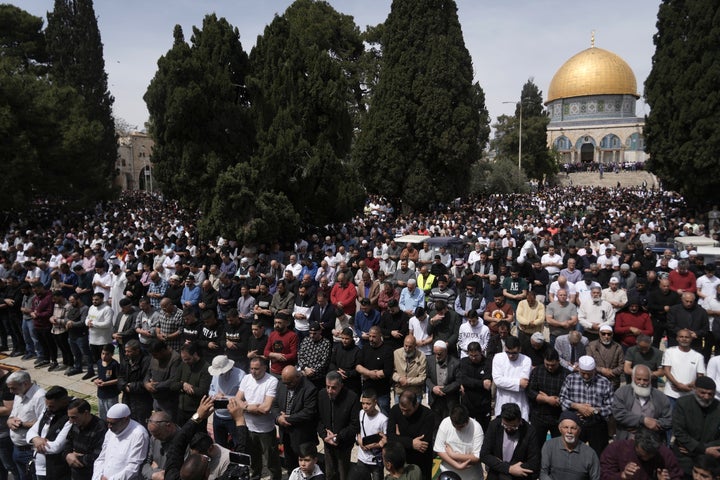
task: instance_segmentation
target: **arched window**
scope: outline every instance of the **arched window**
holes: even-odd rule
[[[626,146],[628,150],[633,151],[644,151],[644,137],[639,133],[634,133],[628,137],[626,141]]]
[[[615,150],[620,149],[621,145],[620,138],[613,134],[609,134],[602,138],[601,145],[601,149],[608,150]]]
[[[571,150],[572,146],[572,144],[568,137],[567,137],[563,135],[557,138],[554,143],[554,147],[559,151],[567,151]]]

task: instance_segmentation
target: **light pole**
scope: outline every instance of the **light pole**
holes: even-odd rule
[[[520,183],[522,180],[522,132],[523,110],[523,104],[529,98],[521,98],[519,102],[507,101],[501,102],[504,104],[514,104],[519,105],[519,116],[518,139],[518,179]]]

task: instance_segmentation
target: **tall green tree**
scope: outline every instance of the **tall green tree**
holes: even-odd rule
[[[103,47],[92,0],[55,0],[53,12],[48,12],[48,25],[46,32],[48,51],[52,67],[51,71],[52,79],[60,85],[73,87],[84,101],[84,107],[86,118],[102,128],[102,134],[96,141],[85,146],[86,157],[91,163],[86,173],[93,178],[94,191],[92,195],[98,198],[109,197],[111,193],[110,186],[115,173],[115,166],[117,155],[117,139],[112,111],[114,99],[109,92],[103,54]]]
[[[451,0],[394,0],[382,32],[382,56],[379,80],[373,93],[370,109],[363,122],[354,152],[354,158],[367,191],[401,198],[406,206],[412,208],[427,206],[431,202],[447,200],[467,193],[469,186],[469,170],[472,163],[478,160],[489,135],[488,120],[483,91],[477,83],[473,84],[473,71],[471,58],[465,46],[455,3]]]
[[[325,1],[297,0],[280,16],[276,16],[259,39],[250,56],[252,74],[247,78],[257,124],[257,149],[251,161],[252,166],[258,173],[257,191],[283,193],[295,210],[302,223],[320,225],[345,219],[361,205],[362,193],[349,159],[353,136],[353,116],[361,107],[360,67],[358,61],[364,49],[359,30],[350,16],[338,13]]]
[[[160,182],[163,192],[178,200],[186,207],[209,211],[213,200],[218,176],[239,162],[247,162],[250,155],[253,135],[245,83],[248,64],[248,57],[241,44],[238,30],[225,19],[212,14],[205,17],[201,29],[194,26],[190,44],[186,43],[181,26],[177,25],[174,30],[174,42],[172,48],[158,60],[158,69],[144,96],[150,115],[150,132],[156,142],[153,153],[154,177]]]
[[[59,85],[47,75],[48,66],[44,35],[42,31],[43,20],[11,5],[0,5],[0,140],[0,168],[4,174],[0,178],[0,209],[7,211],[23,211],[36,199],[67,202],[68,206],[86,205],[97,199],[97,178],[85,154],[85,145],[98,142],[102,134],[102,128],[99,122],[89,120],[85,114],[84,101],[72,87]]]
[[[718,88],[720,73],[720,3],[713,0],[663,0],[658,11],[657,32],[654,36],[655,52],[652,63],[652,69],[645,83],[645,97],[650,109],[644,129],[649,169],[663,181],[664,187],[681,192],[692,203],[720,201],[720,193],[714,173],[720,166],[720,94]]]
[[[547,146],[547,140],[546,129],[550,119],[542,103],[542,93],[531,78],[523,86],[520,97],[521,101],[517,103],[514,116],[500,116],[495,126],[495,137],[490,144],[500,158],[514,159],[517,166],[517,161],[519,149],[519,135],[520,119],[522,115],[522,169],[527,178],[542,181],[557,173],[558,167],[553,151]]]

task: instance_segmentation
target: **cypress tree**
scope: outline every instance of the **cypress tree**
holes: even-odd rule
[[[249,158],[252,140],[252,125],[248,118],[248,104],[245,85],[248,58],[239,40],[239,31],[225,19],[212,14],[205,17],[201,29],[193,26],[193,34],[188,45],[179,24],[173,29],[174,43],[170,50],[158,60],[158,69],[144,96],[150,115],[150,132],[156,142],[153,154],[155,177],[161,185],[162,191],[189,208],[197,208],[206,213],[210,210],[215,193],[218,176],[232,166]]]
[[[117,139],[112,111],[114,99],[109,92],[103,54],[103,47],[92,0],[55,0],[53,12],[48,12],[48,26],[46,30],[47,45],[51,64],[51,77],[60,85],[72,87],[83,99],[85,116],[93,123],[100,133],[96,141],[86,144],[84,158],[67,160],[82,163],[84,173],[90,180],[79,194],[90,198],[108,198],[111,194],[110,185],[114,174],[117,155]]]
[[[662,180],[665,188],[680,191],[690,203],[720,202],[720,195],[713,172],[720,166],[720,96],[718,89],[720,74],[720,3],[713,0],[664,0],[659,7],[657,29],[654,39],[656,50],[653,56],[652,69],[645,83],[645,97],[650,109],[645,126],[646,151],[649,155],[648,168]]]
[[[382,56],[378,83],[374,90],[368,114],[364,118],[354,154],[354,159],[364,184],[370,193],[381,193],[391,197],[400,197],[407,207],[423,207],[437,201],[446,201],[468,192],[471,164],[478,160],[489,135],[488,119],[481,87],[473,81],[472,61],[464,43],[455,2],[446,0],[393,0],[391,11],[382,30]]]

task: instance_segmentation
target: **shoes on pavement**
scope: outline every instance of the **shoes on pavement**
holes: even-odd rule
[[[39,360],[35,362],[35,368],[37,369],[45,367],[51,364],[50,363],[48,360]]]
[[[10,357],[16,357],[23,356],[24,358],[25,352],[21,351],[20,351],[12,351],[10,355]]]
[[[89,372],[87,372],[82,378],[83,380],[87,380],[92,378],[95,377],[95,373],[91,371]]]
[[[34,358],[36,358],[36,354],[30,353],[26,353],[22,356],[22,360],[30,360]]]
[[[82,371],[81,369],[77,369],[71,368],[72,369],[68,369],[65,373],[66,376],[73,376],[82,373]]]
[[[48,370],[50,372],[58,370],[61,368],[59,364],[56,362],[52,362],[49,367]]]

